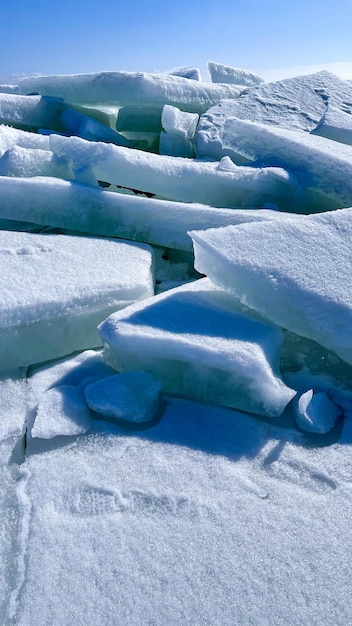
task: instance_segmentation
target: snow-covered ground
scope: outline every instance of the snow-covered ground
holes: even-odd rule
[[[352,624],[350,588],[352,445],[352,297],[351,293],[352,191],[352,85],[325,71],[269,84],[249,71],[209,62],[213,83],[202,82],[198,68],[180,68],[169,75],[122,72],[25,78],[16,86],[0,86],[0,444],[0,520],[0,623],[6,626],[204,626],[331,626]]]

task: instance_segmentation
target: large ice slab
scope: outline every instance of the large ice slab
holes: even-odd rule
[[[121,371],[140,369],[155,374],[163,383],[164,391],[265,415],[280,415],[295,393],[282,382],[278,368],[279,356],[283,338],[281,330],[258,320],[247,317],[238,306],[232,296],[218,289],[206,279],[197,281],[159,295],[139,305],[130,307],[120,314],[113,314],[99,326],[99,332],[103,340],[109,364]]]
[[[352,209],[344,209],[313,216],[287,217],[284,221],[256,224],[250,223],[237,226],[191,233],[194,243],[196,269],[209,276],[212,281],[236,295],[242,302],[273,322],[302,336],[307,337],[334,351],[348,363],[352,363],[352,298],[350,283],[352,267],[350,250],[352,233]]]
[[[146,153],[118,146],[86,141],[76,137],[67,138],[56,135],[50,135],[50,148],[58,156],[68,162],[74,171],[78,171],[84,167],[91,170],[96,179],[132,189],[152,193],[167,199],[185,202],[199,202],[213,206],[226,208],[245,207],[260,208],[266,203],[280,204],[280,208],[289,206],[296,184],[296,179],[281,168],[269,168],[237,167],[228,157],[219,162],[203,162],[186,159]]]
[[[236,98],[241,92],[242,88],[236,85],[218,85],[192,80],[182,77],[163,74],[138,73],[118,71],[120,72],[105,72],[93,74],[59,75],[33,77],[22,79],[18,86],[19,93],[24,94],[35,92],[44,95],[64,98],[67,102],[90,105],[100,104],[122,106],[126,105],[152,107],[170,104],[187,111],[196,112],[203,112],[223,98]]]
[[[252,162],[264,166],[277,166],[286,167],[295,174],[300,184],[326,198],[340,208],[352,206],[352,146],[342,144],[335,141],[303,132],[278,128],[276,127],[248,121],[230,118],[224,124],[221,140],[224,147],[243,155]]]
[[[84,139],[96,141],[100,141],[112,143],[123,146],[129,146],[129,141],[120,134],[93,118],[80,112],[70,108],[68,108],[61,114],[61,122],[63,126],[69,134],[78,136]]]
[[[0,335],[1,354],[0,361],[0,371],[7,371],[19,366],[43,361],[70,353],[77,350],[100,345],[95,326],[111,312],[153,294],[152,255],[149,248],[140,244],[130,244],[119,241],[57,235],[41,235],[0,231],[1,274]]]
[[[257,74],[244,69],[222,64],[211,61],[208,61],[207,66],[213,83],[222,83],[235,84],[243,86],[250,86],[257,85],[264,82],[264,78],[263,78]]]
[[[26,221],[42,225],[57,227],[99,235],[112,236],[135,241],[140,241],[185,251],[193,252],[192,241],[188,234],[189,229],[203,229],[241,223],[245,221],[277,219],[277,212],[270,210],[221,209],[193,203],[174,202],[144,197],[111,192],[79,183],[44,177],[24,178],[10,178],[6,176],[0,176],[0,194],[2,198],[0,205],[0,218],[9,220]],[[3,166],[0,158],[0,173]]]
[[[221,137],[223,126],[228,117],[235,117],[240,119],[249,120],[290,129],[310,131],[316,127],[325,111],[328,104],[348,114],[352,113],[352,85],[340,79],[329,72],[323,71],[312,75],[300,76],[272,83],[267,83],[253,87],[244,92],[236,101],[222,101],[201,116],[197,131],[197,157],[206,156],[218,159],[225,155],[236,157],[229,148],[221,145]]]

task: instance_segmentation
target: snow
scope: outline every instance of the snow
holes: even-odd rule
[[[149,422],[155,418],[157,414],[159,406],[159,393],[162,387],[161,382],[154,376],[146,372],[136,370],[102,379],[92,383],[85,387],[84,391],[87,403],[91,409],[105,417],[132,422]]]
[[[91,426],[91,419],[89,411],[85,401],[83,390],[77,387],[67,385],[63,385],[50,389],[43,394],[38,406],[34,424],[31,431],[31,436],[35,438],[48,439],[58,436],[72,436],[82,434],[88,431]]]
[[[214,81],[222,77],[240,84],[202,82],[196,67],[179,68],[163,74],[121,72],[28,78],[13,88],[0,88],[0,124],[0,481],[0,623],[6,626],[168,625],[343,625],[352,623],[352,605],[350,600],[352,391],[351,300],[351,85],[326,72],[267,84],[247,70],[210,62]]]

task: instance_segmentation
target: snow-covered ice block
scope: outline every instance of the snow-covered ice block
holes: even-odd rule
[[[17,129],[4,125],[0,125],[0,157],[9,149],[13,147],[18,146],[25,148],[29,148],[46,150],[50,150],[49,145],[49,136],[42,135]]]
[[[78,136],[84,139],[88,140],[108,142],[123,146],[129,146],[129,141],[120,134],[91,117],[85,115],[71,108],[67,108],[62,114],[61,119],[62,124],[69,134]]]
[[[311,131],[311,134],[317,135],[336,141],[346,144],[352,145],[352,114],[339,109],[336,107],[328,105],[317,127]]]
[[[44,177],[25,178],[0,177],[0,193],[2,200],[0,204],[0,219],[24,221],[99,235],[112,236],[193,252],[192,241],[188,234],[189,229],[201,229],[212,228],[250,221],[284,218],[285,214],[270,210],[221,209],[193,203],[175,202],[107,191],[79,183]]]
[[[285,168],[294,173],[301,185],[316,192],[336,205],[330,208],[350,207],[352,203],[352,146],[342,144],[335,141],[300,131],[290,130],[248,121],[230,118],[224,124],[221,139],[223,146],[262,166],[279,166]]]
[[[352,264],[350,251],[352,231],[352,209],[344,209],[311,216],[302,216],[264,223],[248,223],[237,226],[190,233],[194,242],[196,270],[205,274],[218,285],[231,292],[245,304],[276,324],[294,332],[301,336],[310,338],[336,353],[345,361],[352,364],[352,295],[350,287]]]
[[[319,122],[326,109],[327,103],[347,113],[352,113],[352,85],[342,80],[329,72],[323,71],[315,74],[286,79],[272,83],[267,83],[248,89],[236,100],[221,101],[201,116],[197,131],[197,157],[208,156],[219,160],[223,155],[235,156],[229,148],[221,145],[221,138],[223,126],[228,117],[232,117],[290,129],[309,131],[313,130]]]
[[[161,123],[164,130],[169,133],[173,133],[187,139],[192,139],[196,130],[197,125],[199,118],[198,114],[194,114],[181,111],[176,107],[165,105],[163,108],[161,119]]]
[[[1,276],[0,333],[1,356],[0,361],[0,371],[7,371],[19,366],[41,362],[79,350],[100,345],[95,326],[111,312],[153,294],[152,256],[150,248],[141,244],[130,244],[119,241],[57,235],[42,235],[0,231]]]
[[[138,423],[152,421],[155,417],[157,413],[159,405],[159,394],[163,384],[153,375],[147,372],[135,370],[102,379],[95,382],[85,387],[84,393],[89,407],[96,412],[106,417],[114,419]]]
[[[221,64],[212,61],[208,61],[207,66],[213,83],[224,83],[235,84],[243,86],[250,86],[257,85],[264,82],[264,78],[263,78],[257,74],[244,69]]]
[[[218,85],[191,80],[183,77],[160,74],[124,72],[120,71],[88,74],[41,76],[22,79],[19,83],[18,89],[20,94],[26,94],[33,92],[56,97],[62,97],[66,102],[90,105],[97,104],[123,106],[128,105],[149,107],[163,106],[169,103],[183,110],[200,113],[205,111],[223,98],[237,98],[243,89],[236,85]]]
[[[164,131],[160,136],[160,146],[159,148],[160,154],[181,157],[190,158],[194,156],[194,149],[192,140],[196,129],[199,118],[198,114],[187,113],[169,105],[165,105],[162,112],[161,121]]]
[[[335,404],[331,400],[326,392],[320,391],[315,392],[313,389],[309,389],[298,398],[294,403],[295,411],[295,418],[298,425],[301,429],[310,432],[322,434],[328,433],[335,425],[339,417],[341,417],[341,409]]]
[[[63,111],[67,106],[62,99],[54,98],[43,96],[28,96],[0,93],[0,124],[5,124],[14,126],[24,130],[34,131],[40,128],[47,128],[59,131],[63,130],[60,119]]]
[[[105,346],[108,363],[120,371],[139,369],[152,373],[162,381],[164,391],[174,393],[212,403],[238,408],[260,414],[279,416],[296,393],[282,382],[278,368],[280,351],[283,339],[281,330],[264,322],[249,318],[243,313],[233,297],[212,285],[207,279],[202,279],[146,300],[143,304],[130,307],[123,312],[111,315],[98,328]]]
[[[74,170],[83,165],[91,169],[97,180],[103,181],[125,187],[155,194],[164,198],[186,202],[198,202],[219,207],[261,207],[266,203],[279,204],[284,207],[288,206],[296,186],[296,178],[280,168],[267,168],[237,167],[228,157],[219,162],[203,162],[186,159],[146,153],[118,146],[86,141],[76,137],[65,138],[57,135],[50,135],[50,149],[61,158],[65,159]]]
[[[57,436],[73,436],[85,433],[90,429],[92,422],[89,410],[85,401],[85,396],[82,388],[68,385],[63,385],[48,390],[43,395],[39,403],[34,424],[31,431],[31,436],[35,438],[46,439],[51,439]]]
[[[173,76],[177,76],[193,80],[200,81],[202,80],[201,75],[201,73],[199,69],[191,66],[185,66],[183,67],[174,68],[166,73]]]
[[[31,177],[35,176],[52,177],[57,177],[67,179],[71,179],[75,177],[73,173],[70,169],[66,161],[58,157],[50,151],[46,150],[30,148],[25,148],[18,146],[14,146],[6,151],[0,158],[0,177]]]

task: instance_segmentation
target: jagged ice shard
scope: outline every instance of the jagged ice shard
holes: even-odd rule
[[[190,233],[194,242],[196,268],[210,278],[213,282],[232,293],[245,304],[276,324],[310,339],[335,352],[348,363],[352,363],[352,296],[350,287],[352,267],[351,254],[352,230],[352,209],[344,209],[312,216],[302,216],[258,224],[248,223],[237,226]]]
[[[2,300],[0,306],[0,343],[1,349],[0,372],[66,355],[74,351],[100,345],[95,326],[111,312],[153,294],[152,254],[148,246],[117,241],[58,235],[45,235],[0,231],[1,283]]]

